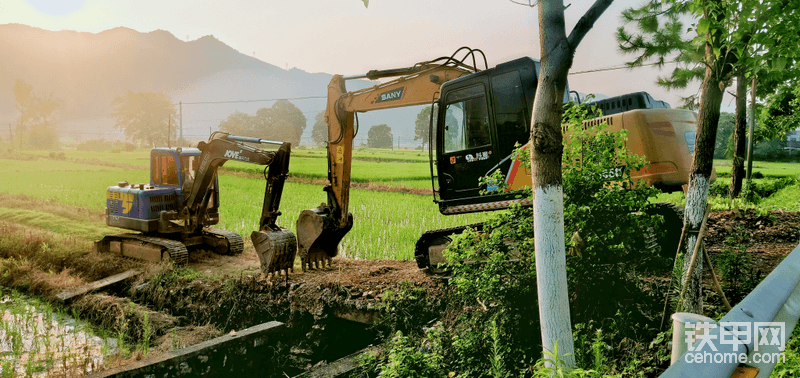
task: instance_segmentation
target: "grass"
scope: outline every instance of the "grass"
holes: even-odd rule
[[[351,181],[360,183],[379,182],[389,184],[403,182],[414,182],[417,187],[430,187],[430,167],[428,163],[408,162],[403,163],[366,161],[354,160],[352,164]],[[292,177],[327,179],[327,163],[325,159],[308,157],[299,157],[291,156],[289,170]],[[231,161],[226,163],[222,169],[241,172],[262,173],[265,167],[239,162]]]
[[[354,216],[354,227],[340,244],[340,252],[350,257],[374,259],[391,259],[406,260],[413,259],[413,248],[416,241],[423,232],[427,230],[479,222],[487,218],[489,214],[471,214],[446,217],[438,213],[438,207],[432,202],[432,197],[409,194],[380,192],[353,189],[350,196],[350,211]],[[257,228],[263,201],[264,181],[228,176],[220,176],[220,200],[224,205],[220,207],[221,228],[236,232],[246,237]],[[308,184],[286,183],[281,203],[282,216],[278,220],[279,225],[294,230],[297,218],[302,210],[315,207],[325,200],[325,194],[320,186]]]
[[[65,151],[66,160],[53,160],[44,152],[35,153],[41,160],[16,160],[0,159],[0,173],[4,178],[0,183],[0,193],[23,195],[29,200],[23,204],[6,195],[0,195],[0,219],[46,229],[56,232],[93,239],[119,230],[104,227],[102,215],[105,205],[105,188],[123,180],[133,183],[149,182],[147,166],[149,150],[96,153]],[[424,231],[477,222],[487,219],[490,214],[477,214],[447,217],[440,215],[430,196],[352,189],[350,207],[355,219],[354,229],[343,240],[340,251],[350,257],[377,259],[413,259],[413,244]],[[404,186],[412,188],[428,188],[430,184],[427,152],[418,150],[383,150],[358,148],[354,151],[353,182]],[[263,200],[264,180],[223,174],[221,178],[221,223],[218,227],[239,233],[246,237],[257,227]],[[277,223],[294,231],[297,216],[302,210],[315,207],[326,199],[321,186],[291,182],[286,184],[281,205],[282,216]],[[323,179],[327,176],[326,152],[319,148],[294,150],[289,172],[296,177]],[[800,186],[792,184],[762,202],[763,208],[797,211],[800,200]],[[793,164],[756,162],[756,166],[781,175],[799,174],[800,170]],[[755,206],[741,200],[731,201],[721,197],[711,199],[714,209]],[[224,168],[231,171],[261,172],[263,167],[237,162],[228,162]],[[662,194],[655,200],[684,204],[682,193]],[[717,161],[718,167],[723,168],[725,161]],[[139,165],[143,169],[130,169]],[[34,199],[47,201],[38,203]]]
[[[0,173],[7,179],[0,181],[0,191],[14,195],[0,195],[0,219],[94,240],[104,235],[121,231],[103,226],[102,212],[105,208],[105,188],[124,180],[135,183],[149,181],[147,170],[126,170],[122,168],[83,164],[67,161],[38,160],[34,161],[0,160]],[[355,227],[342,242],[340,252],[351,257],[381,259],[412,259],[414,245],[418,237],[427,230],[478,222],[487,218],[486,214],[447,216],[440,215],[430,196],[352,189],[350,210],[355,216]],[[246,237],[256,230],[261,211],[265,184],[265,180],[221,175],[221,223],[218,227],[236,232]],[[280,225],[294,230],[297,217],[302,210],[315,207],[327,199],[320,185],[287,183],[282,200]],[[411,176],[413,171],[428,164],[372,162],[359,161],[361,165],[377,167],[363,171],[380,172],[378,181],[383,183],[395,174]],[[429,179],[423,176],[425,185],[429,185]]]
[[[774,177],[783,177],[794,176],[800,174],[800,164],[796,163],[775,162],[755,161],[753,163],[754,174],[759,173],[765,176]],[[723,159],[714,159],[714,166],[718,176],[730,177],[732,167],[731,160]],[[747,163],[745,161],[745,169]]]

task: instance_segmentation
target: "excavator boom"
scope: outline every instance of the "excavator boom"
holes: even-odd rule
[[[327,194],[327,202],[314,209],[304,210],[297,220],[298,250],[304,269],[308,266],[324,263],[338,254],[338,245],[342,239],[353,226],[353,215],[348,211],[353,141],[356,133],[354,113],[416,105],[431,104],[442,83],[476,72],[476,69],[451,58],[445,58],[445,63],[426,62],[404,69],[372,71],[363,76],[349,77],[335,75],[328,86],[328,100],[325,117],[328,127],[328,184],[324,189]],[[346,80],[363,77],[374,78],[397,77],[393,80],[362,90],[348,92],[345,85]]]

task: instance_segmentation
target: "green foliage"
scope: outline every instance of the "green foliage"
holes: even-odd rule
[[[129,152],[135,151],[137,147],[135,144],[127,142],[111,141],[107,141],[103,139],[92,139],[84,141],[76,147],[77,151],[88,152],[126,151]]]
[[[236,135],[281,141],[288,141],[294,146],[300,146],[300,138],[306,126],[306,119],[302,112],[288,100],[278,100],[269,108],[260,108],[254,117],[242,112],[235,112],[219,124],[219,130]]]
[[[151,147],[168,145],[169,140],[175,141],[177,133],[176,110],[170,98],[162,93],[137,93],[129,90],[126,94],[115,98],[112,103],[114,109],[111,116],[115,119],[115,127],[123,130],[127,138],[135,142],[140,142]]]
[[[429,298],[425,290],[416,286],[412,283],[408,281],[402,281],[396,291],[386,291],[382,302],[381,303],[381,308],[384,313],[377,325],[379,329],[401,332],[406,335],[419,336],[422,331],[418,326],[420,324],[425,324],[434,319],[441,307],[437,298]]]
[[[566,107],[565,112],[568,139],[564,154],[565,169],[563,174],[564,190],[565,241],[572,252],[567,258],[568,272],[575,323],[612,316],[623,305],[620,300],[641,295],[633,277],[626,277],[636,271],[650,271],[663,268],[667,262],[660,258],[657,250],[646,250],[645,236],[657,229],[660,220],[647,214],[651,206],[648,200],[658,194],[659,190],[631,181],[631,171],[645,167],[644,159],[624,149],[625,132],[611,133],[604,131],[605,125],[584,130],[580,121],[588,117],[590,109],[579,107]]]
[[[762,200],[770,197],[779,191],[787,187],[797,185],[798,181],[797,176],[791,177],[773,178],[745,181],[740,197],[745,201],[753,205],[758,205]],[[724,180],[718,180],[711,185],[709,189],[709,196],[724,198],[728,196],[728,182]]]
[[[388,358],[385,364],[380,368],[379,378],[423,378],[439,376],[440,377],[446,376],[446,372],[443,369],[444,362],[441,355],[436,353],[427,353],[419,348],[413,340],[405,336],[399,330],[388,344]]]
[[[732,158],[734,151],[733,139],[735,124],[735,117],[733,113],[721,112],[718,127],[715,145],[715,150],[714,155],[715,159],[722,158]]]
[[[393,148],[393,135],[389,126],[385,124],[379,124],[371,127],[368,132],[367,146],[371,148]]]
[[[325,111],[322,111],[315,116],[315,123],[312,130],[312,139],[315,144],[319,146],[323,146],[328,140],[328,126],[325,120]]]
[[[721,285],[731,303],[738,303],[757,286],[760,281],[761,272],[755,268],[751,255],[746,252],[747,245],[746,234],[745,230],[737,230],[725,240],[725,249],[715,257],[714,265],[720,274]]]
[[[781,378],[788,377],[794,377],[800,375],[800,327],[796,326],[786,343],[786,347],[784,351],[785,356],[785,360],[782,360],[777,364],[772,372],[771,377]]]
[[[425,146],[429,142],[430,130],[431,115],[432,107],[428,106],[421,110],[417,117],[415,121],[415,135],[414,140],[421,140],[422,146],[423,150]],[[435,125],[436,119],[435,116],[433,119],[434,125],[433,127],[435,131]]]
[[[581,122],[596,110],[588,107],[568,106],[564,114],[569,136],[566,140],[564,178],[566,241],[576,253],[568,257],[569,283],[573,320],[579,322],[591,319],[614,319],[615,332],[607,334],[594,331],[591,341],[596,346],[589,352],[591,365],[604,365],[604,371],[627,371],[633,374],[641,368],[642,355],[626,360],[624,367],[611,361],[626,352],[609,353],[605,345],[625,339],[646,340],[655,335],[645,320],[660,303],[659,298],[650,298],[638,278],[638,272],[657,269],[665,265],[656,252],[645,250],[642,236],[658,225],[659,219],[645,215],[649,205],[648,199],[658,191],[632,182],[630,172],[644,167],[644,160],[624,150],[624,133],[608,133],[603,128],[583,130]],[[418,340],[418,348],[428,348],[430,354],[441,353],[445,368],[438,367],[439,374],[452,371],[460,377],[481,377],[536,376],[554,373],[569,376],[599,376],[597,372],[578,369],[569,371],[557,359],[550,368],[540,359],[541,348],[534,249],[532,208],[515,206],[486,221],[481,232],[469,228],[455,238],[443,253],[450,263],[452,296],[448,301],[453,307],[425,338]],[[482,181],[493,190],[505,190],[501,174],[496,173]],[[624,314],[617,314],[631,299],[638,304],[637,309]],[[530,162],[524,150],[518,149],[516,158],[525,163]],[[530,196],[530,190],[519,192],[519,196]],[[544,358],[553,360],[557,354],[548,354]],[[392,362],[392,371],[400,368]],[[393,362],[400,359],[389,354]],[[408,357],[412,362],[420,359]]]
[[[21,80],[17,79],[12,89],[16,102],[16,109],[20,112],[14,137],[18,146],[38,150],[52,150],[58,148],[58,137],[55,131],[58,124],[55,116],[64,106],[63,101],[50,94],[42,95],[34,92],[32,86]]]
[[[776,138],[785,136],[787,132],[794,131],[800,122],[800,113],[795,114],[795,110],[800,106],[800,98],[797,97],[800,93],[800,88],[795,84],[786,83],[777,87],[775,92],[766,97],[766,103],[762,108],[758,119],[760,127],[756,130],[757,134],[757,141]]]

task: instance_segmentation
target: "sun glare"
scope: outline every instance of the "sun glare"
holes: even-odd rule
[[[83,6],[84,0],[27,0],[27,2],[41,12],[50,15],[66,15],[79,9]]]

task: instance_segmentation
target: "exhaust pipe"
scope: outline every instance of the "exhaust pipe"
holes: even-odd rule
[[[301,261],[303,272],[307,269],[317,269],[330,266],[330,260],[338,254],[338,246],[345,235],[349,232],[353,225],[353,216],[348,211],[347,222],[342,228],[338,218],[333,215],[329,207],[323,203],[319,207],[302,211],[297,220],[298,246],[298,251]]]

